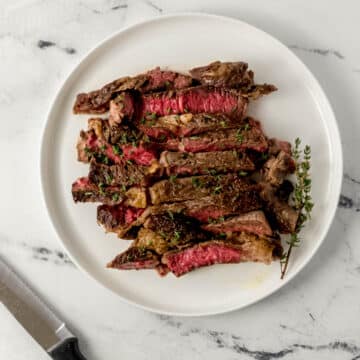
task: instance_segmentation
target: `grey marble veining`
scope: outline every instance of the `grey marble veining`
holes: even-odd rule
[[[176,2],[167,0],[91,0],[87,1],[11,0],[2,2],[0,12],[0,107],[2,126],[0,137],[3,171],[0,180],[2,199],[0,203],[0,252],[64,318],[81,339],[81,345],[89,359],[174,359],[250,359],[261,360],[284,359],[335,359],[360,360],[360,170],[358,155],[360,151],[360,49],[356,35],[360,32],[358,17],[360,5],[357,0],[327,2],[323,0],[312,2],[277,0],[262,1],[228,0],[185,0]],[[179,318],[150,314],[126,304],[90,280],[75,267],[57,242],[41,199],[39,176],[39,146],[46,113],[53,96],[64,78],[86,52],[98,42],[122,27],[151,17],[178,11],[201,11],[237,17],[267,31],[289,46],[315,74],[330,99],[339,123],[344,151],[344,173],[342,193],[334,222],[325,242],[308,266],[289,284],[273,295],[257,304],[237,312],[206,318]]]

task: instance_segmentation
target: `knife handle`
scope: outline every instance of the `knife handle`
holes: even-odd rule
[[[66,339],[49,352],[50,356],[55,360],[86,360],[84,356],[81,353],[78,346],[78,340],[76,337],[74,337]]]

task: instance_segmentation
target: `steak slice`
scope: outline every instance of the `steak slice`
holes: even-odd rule
[[[120,204],[124,201],[126,197],[124,189],[120,187],[115,186],[105,187],[100,187],[90,182],[89,178],[85,177],[81,177],[75,181],[72,185],[72,194],[74,202],[99,202],[110,205]]]
[[[89,178],[92,183],[99,185],[115,186],[118,185],[128,187],[126,186],[141,185],[147,185],[152,177],[156,177],[156,173],[159,168],[159,164],[153,163],[151,167],[137,165],[129,160],[127,162],[114,165],[106,165],[93,161],[90,164]]]
[[[254,185],[253,189],[240,193],[237,191],[224,193],[224,194],[205,197],[199,200],[191,200],[179,204],[187,206],[183,212],[187,215],[195,218],[202,222],[207,222],[213,219],[218,219],[225,216],[247,212],[260,209],[263,206],[259,196],[258,188]]]
[[[257,237],[253,235],[243,233],[238,238],[231,241],[226,241],[214,240],[203,242],[187,248],[168,252],[162,256],[162,263],[166,265],[174,275],[178,277],[198,268],[215,264],[221,264],[247,262],[261,262],[266,264],[270,264],[274,260],[278,258],[279,248],[279,244],[264,237]]]
[[[235,151],[216,151],[195,153],[175,152],[164,151],[160,156],[159,164],[165,168],[168,175],[186,175],[205,174],[232,171],[251,171],[255,170],[255,166],[248,156],[244,153],[239,153]]]
[[[276,157],[272,157],[266,161],[263,167],[263,172],[264,180],[272,185],[276,187],[280,186],[284,180],[286,176],[294,172],[296,167],[295,161],[289,154],[282,150],[280,150]]]
[[[267,220],[263,211],[258,210],[232,217],[220,222],[207,224],[202,226],[202,228],[210,232],[219,234],[222,233],[236,233],[243,232],[252,233],[258,235],[271,236],[273,232]]]
[[[277,89],[274,85],[266,84],[254,84],[254,73],[250,70],[248,70],[248,65],[243,62],[224,62],[216,61],[207,65],[190,70],[190,74],[202,84],[205,85],[210,85],[218,87],[227,87],[240,89],[245,97],[255,100],[262,96],[277,90]]]
[[[139,119],[149,114],[153,114],[156,116],[163,116],[172,114],[193,113],[223,113],[241,119],[245,113],[248,101],[247,99],[243,97],[240,91],[232,89],[219,88],[201,86],[172,91],[150,94],[146,94],[142,96],[142,106]]]
[[[217,175],[215,176],[209,175],[188,177],[184,178],[173,178],[159,181],[149,188],[149,192],[152,204],[156,205],[168,202],[174,202],[198,199],[214,194],[218,194],[232,188],[237,188],[239,192],[244,191],[252,187],[249,181],[245,178],[241,178],[235,174],[228,174],[224,175]]]
[[[116,206],[102,205],[98,206],[97,211],[97,218],[98,224],[104,228],[106,232],[111,232],[116,233],[120,237],[126,237],[131,229],[138,224],[138,220],[144,212],[144,209],[135,208],[121,204]]]
[[[197,136],[188,137],[181,139],[168,139],[163,145],[167,150],[193,152],[216,151],[222,151],[231,149],[246,150],[254,150],[259,152],[263,152],[267,150],[268,146],[266,138],[258,122],[253,119],[247,119],[246,124],[234,129],[223,129],[213,132],[208,132],[200,134]]]
[[[263,183],[263,188],[260,194],[266,205],[266,211],[269,219],[272,220],[274,227],[278,229],[282,233],[291,233],[295,232],[300,212],[299,210],[295,209],[291,206],[285,201],[281,200],[277,197],[275,191],[277,190],[269,184]]]
[[[109,263],[107,265],[108,268],[111,268],[123,270],[132,270],[153,269],[157,268],[160,264],[160,257],[156,254],[150,250],[142,247],[137,247],[133,246],[128,249],[122,253],[118,255]]]
[[[131,160],[140,165],[150,165],[157,160],[157,149],[151,144],[140,141],[134,137],[134,131],[126,128],[121,131],[116,131],[116,138],[117,142],[110,143],[108,140],[114,140],[115,135],[114,127],[102,126],[107,123],[99,121],[95,122],[94,119],[91,119],[91,128],[87,131],[81,131],[77,144],[77,152],[79,161],[87,163],[94,159],[101,163],[108,164],[119,164],[125,162],[123,161]]]
[[[185,113],[187,114],[173,115],[169,115],[160,117],[152,116],[153,115],[146,116],[140,121],[139,128],[140,130],[150,137],[155,139],[162,140],[175,136],[186,137],[210,131],[214,131],[218,130],[236,128],[241,124],[241,120],[219,113],[214,114],[202,113],[197,114]]]
[[[206,240],[206,234],[200,227],[199,222],[180,213],[164,212],[166,213],[154,214],[149,216],[144,223],[144,227],[140,229],[135,244],[138,246],[148,248],[160,254],[175,248],[181,248],[187,245],[191,242],[197,242]]]
[[[179,89],[186,88],[192,85],[193,79],[189,76],[170,71],[163,71],[158,67],[143,74],[132,77],[123,77],[105,85],[101,89],[86,93],[78,94],[73,109],[74,114],[85,113],[100,114],[108,111],[110,101],[117,93],[129,90],[136,90],[145,93],[151,91],[167,89]]]

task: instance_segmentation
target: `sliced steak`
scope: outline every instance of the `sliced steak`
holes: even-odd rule
[[[110,205],[121,204],[126,198],[125,189],[115,186],[108,187],[104,188],[94,184],[90,182],[89,178],[83,177],[76,180],[72,185],[72,194],[74,202],[99,202]]]
[[[278,247],[279,245],[265,238],[258,237],[247,234],[242,234],[240,238],[236,241],[224,241],[214,240],[201,243],[195,245],[181,250],[177,250],[166,253],[162,256],[162,261],[170,270],[176,276],[180,276],[193,270],[198,268],[215,264],[237,263],[250,261],[255,262],[261,262],[269,265],[273,260],[277,259]]]
[[[214,194],[219,194],[231,188],[237,188],[239,192],[244,191],[252,187],[252,186],[248,180],[235,174],[228,174],[224,175],[217,175],[215,176],[211,175],[197,176],[182,178],[173,177],[170,179],[159,181],[149,188],[149,192],[152,204],[156,205],[168,202],[174,202],[198,199]]]
[[[111,138],[112,133],[114,133],[114,127],[102,127],[103,123],[92,121],[90,130],[86,131],[81,131],[77,144],[78,161],[88,163],[94,158],[99,162],[105,164],[120,164],[130,159],[140,165],[150,165],[157,160],[157,149],[151,144],[140,141],[132,136],[133,130],[124,129],[124,131],[117,131],[117,142],[109,143],[107,138]]]
[[[193,113],[223,113],[240,119],[244,116],[248,102],[239,91],[231,89],[218,88],[202,86],[198,87],[188,88],[181,90],[156,93],[143,95],[142,100],[142,107],[140,113],[140,119],[149,114],[153,114],[157,116],[163,116],[172,114]]]
[[[124,77],[107,84],[100,89],[87,93],[78,94],[73,108],[74,114],[87,113],[98,114],[107,112],[109,109],[109,105],[110,101],[117,93],[129,90],[136,90],[144,93],[157,90],[155,91],[166,89],[179,89],[186,88],[192,85],[193,81],[191,77],[170,71],[161,71],[159,67],[158,67],[143,74],[141,74],[134,77]]]
[[[255,185],[253,189],[240,193],[237,191],[224,193],[224,194],[205,197],[199,200],[195,200],[187,201],[180,204],[186,205],[184,212],[187,215],[195,218],[202,222],[207,222],[211,219],[217,219],[225,216],[247,212],[260,209],[262,205],[259,195],[258,189]]]
[[[152,116],[153,115],[146,116],[141,120],[139,126],[140,130],[150,137],[155,139],[162,140],[176,136],[186,136],[186,137],[210,131],[213,131],[225,129],[238,128],[241,124],[241,120],[219,113],[213,114],[201,113],[197,114],[185,113],[187,114],[173,115],[169,115],[160,117]]]
[[[165,212],[165,213],[150,215],[146,220],[143,228],[139,231],[136,242],[135,241],[136,246],[140,246],[151,249],[157,253],[162,254],[171,249],[184,247],[191,242],[197,242],[206,240],[206,234],[200,227],[199,222],[180,213]]]
[[[160,264],[160,257],[156,254],[150,250],[142,247],[135,247],[133,246],[128,249],[122,253],[118,255],[109,263],[107,265],[108,268],[111,268],[123,270],[132,270],[153,269],[157,268]]]
[[[263,172],[264,180],[274,186],[277,187],[284,181],[285,177],[294,172],[296,167],[294,159],[287,153],[281,150],[276,157],[272,157],[268,160],[266,162],[263,167]]]
[[[144,213],[144,209],[134,208],[129,206],[123,205],[118,205],[112,206],[106,205],[102,205],[97,208],[97,218],[98,224],[104,228],[106,232],[111,232],[115,233],[120,237],[126,237],[127,233],[131,230],[131,228],[137,225],[137,221],[142,214]]]
[[[227,219],[216,223],[212,223],[208,224],[202,226],[202,228],[210,232],[219,234],[222,233],[233,233],[246,232],[255,234],[260,235],[271,236],[273,232],[263,212],[264,211],[254,211],[236,216]]]
[[[205,174],[221,172],[236,171],[242,170],[243,171],[251,171],[255,170],[255,166],[248,156],[244,153],[239,153],[235,151],[220,151],[197,153],[173,152],[164,151],[161,155],[159,161],[161,166],[165,167],[167,175],[186,175]]]
[[[135,164],[129,160],[127,162],[119,164],[113,165],[106,165],[93,161],[91,162],[90,167],[89,178],[91,182],[97,185],[103,184],[109,186],[114,186],[118,185],[126,187],[136,185],[147,185],[152,177],[152,176],[156,177],[155,173],[159,170],[159,166],[154,163],[150,167],[138,165]]]
[[[280,200],[275,193],[276,189],[267,183],[263,183],[263,188],[261,192],[261,196],[266,204],[266,210],[269,218],[273,223],[273,227],[278,229],[282,233],[291,233],[295,232],[300,212],[292,207],[285,201]]]
[[[196,136],[187,137],[182,139],[168,139],[163,145],[167,150],[193,152],[216,151],[222,151],[230,149],[247,150],[254,150],[259,152],[263,152],[267,150],[268,146],[266,138],[258,122],[253,119],[248,119],[244,125],[234,129],[224,129],[213,132],[208,132],[200,134]]]

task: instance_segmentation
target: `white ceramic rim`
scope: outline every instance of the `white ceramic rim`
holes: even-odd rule
[[[74,264],[84,273],[90,278],[94,280],[104,288],[118,296],[122,301],[148,311],[155,313],[174,316],[195,317],[214,315],[221,314],[241,309],[258,302],[269,296],[290,282],[310,261],[325,239],[335,215],[337,207],[334,204],[326,224],[323,229],[321,239],[313,248],[307,258],[297,270],[287,275],[283,281],[277,286],[266,292],[260,297],[247,303],[242,305],[225,308],[220,311],[210,311],[194,314],[170,311],[163,311],[130,300],[109,288],[83,268],[72,255],[71,252],[62,240],[58,229],[53,220],[54,214],[52,214],[48,204],[49,198],[44,180],[45,176],[44,172],[45,154],[45,140],[50,127],[48,119],[52,116],[52,112],[55,104],[62,95],[62,90],[81,64],[87,60],[91,53],[104,44],[111,41],[121,33],[126,33],[126,32],[150,23],[155,23],[164,19],[183,17],[205,17],[225,21],[240,23],[252,28],[279,45],[286,48],[293,57],[293,60],[299,64],[308,75],[317,91],[320,100],[326,113],[327,125],[328,124],[331,153],[337,157],[333,159],[334,163],[334,172],[335,176],[330,180],[329,188],[334,190],[334,201],[338,201],[340,195],[343,173],[343,159],[341,142],[339,128],[332,108],[319,82],[307,67],[295,54],[276,38],[262,30],[241,20],[225,16],[219,15],[196,12],[181,12],[156,17],[125,27],[109,36],[95,46],[83,56],[66,77],[56,94],[48,110],[43,130],[40,151],[40,177],[43,199],[50,221],[60,243]]]

